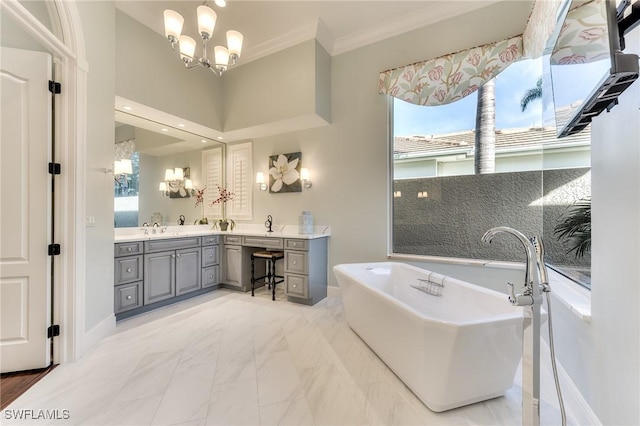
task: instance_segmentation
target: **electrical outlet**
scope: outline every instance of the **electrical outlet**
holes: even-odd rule
[[[86,218],[85,223],[86,227],[91,227],[95,226],[95,216],[86,216]]]

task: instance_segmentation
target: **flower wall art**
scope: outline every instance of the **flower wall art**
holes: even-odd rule
[[[302,192],[302,187],[300,178],[301,162],[301,152],[275,155],[269,156],[269,193]]]

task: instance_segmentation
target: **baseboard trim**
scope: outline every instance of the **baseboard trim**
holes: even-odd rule
[[[112,334],[115,330],[116,324],[116,319],[115,314],[111,314],[95,326],[90,330],[85,332],[82,341],[81,349],[79,354],[77,354],[76,360],[82,357],[100,343],[105,338]]]

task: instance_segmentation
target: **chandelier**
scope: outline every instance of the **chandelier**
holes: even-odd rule
[[[164,11],[165,34],[169,41],[173,50],[178,52],[187,69],[202,66],[221,76],[229,67],[235,65],[241,53],[243,36],[240,32],[233,30],[227,31],[227,46],[215,46],[213,64],[207,57],[207,43],[212,36],[217,17],[216,12],[206,5],[206,1],[197,8],[198,31],[202,40],[202,57],[195,56],[196,40],[186,35],[181,35],[184,19],[178,12],[168,9]],[[216,0],[216,4],[223,5],[220,3]]]

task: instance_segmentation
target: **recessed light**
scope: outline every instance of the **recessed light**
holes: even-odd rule
[[[123,109],[127,111],[131,111],[133,108],[131,106],[125,105],[124,104]]]
[[[178,126],[183,128],[184,126],[185,128],[185,124],[181,123],[179,123]]]
[[[161,131],[166,132],[170,131],[166,128],[162,128]]]
[[[206,143],[209,142],[205,139],[202,139],[201,141],[202,143]]]
[[[222,136],[218,136],[217,139],[219,140],[223,140],[223,137]]]
[[[226,5],[226,0],[215,0],[215,4],[220,7],[225,7]]]

